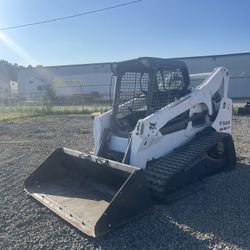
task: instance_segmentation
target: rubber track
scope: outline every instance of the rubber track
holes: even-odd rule
[[[174,151],[168,155],[155,160],[148,163],[145,172],[146,177],[152,196],[156,198],[162,202],[166,202],[166,194],[165,190],[166,184],[170,178],[182,171],[188,171],[188,166],[199,158],[213,146],[223,139],[229,135],[225,133],[221,133],[213,131],[209,131],[208,133],[201,135],[190,142],[179,148]]]

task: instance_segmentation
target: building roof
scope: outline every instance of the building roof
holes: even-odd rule
[[[31,69],[35,69],[41,67],[52,70],[57,68],[70,67],[74,67],[91,66],[97,66],[110,65],[115,62],[104,62],[100,63],[94,63],[76,64],[63,65],[45,66],[40,66],[29,68],[25,68],[22,70]],[[221,54],[206,55],[196,56],[184,57],[166,58],[162,58],[165,59],[190,59],[207,58],[220,57],[237,56],[250,55],[250,52],[241,52],[243,53],[239,53]],[[128,61],[130,61],[129,59]]]
[[[217,57],[224,57],[233,56],[237,56],[250,55],[250,52],[244,52],[240,53],[236,53],[224,54],[220,54],[206,55],[198,56],[182,57],[178,57],[172,59],[186,59],[201,58]]]

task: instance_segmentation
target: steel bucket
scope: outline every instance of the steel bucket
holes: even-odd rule
[[[143,214],[151,205],[151,199],[144,176],[143,170],[124,164],[99,157],[64,148],[59,148],[49,156],[50,157],[28,177],[25,182],[25,190],[31,195],[65,220],[89,236],[97,237],[107,233],[116,227],[139,215]]]

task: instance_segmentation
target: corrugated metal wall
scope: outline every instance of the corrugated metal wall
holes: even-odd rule
[[[207,72],[212,71],[216,67],[222,66],[227,68],[230,72],[230,76],[229,95],[232,98],[250,98],[250,53],[245,53],[241,54],[224,55],[214,56],[199,57],[181,58],[177,59],[183,61],[187,64],[190,73],[194,73]]]
[[[18,81],[20,84],[20,96],[27,98],[29,100],[34,100],[44,95],[44,86],[50,84],[54,84],[56,97],[66,97],[78,94],[90,94],[93,92],[97,92],[104,96],[108,96],[110,89],[110,81],[112,73],[111,74],[110,63],[101,63],[99,64],[75,65],[56,66],[48,67],[39,67],[21,70],[19,71],[18,76]]]
[[[32,68],[21,70],[18,73],[19,92],[21,97],[25,97],[31,100],[37,97],[44,95],[44,92],[40,86],[57,82],[56,96],[70,96],[76,94],[88,94],[92,92],[98,92],[103,95],[108,95],[109,93],[111,73],[110,63],[101,63],[99,64],[67,65],[63,66],[41,67]],[[212,71],[215,67],[224,66],[230,71],[231,79],[230,78],[229,96],[233,98],[250,98],[250,53],[243,53],[239,54],[221,55],[181,58],[175,58],[186,63],[190,73],[199,73]]]

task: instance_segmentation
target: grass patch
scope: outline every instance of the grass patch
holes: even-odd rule
[[[94,112],[100,112],[102,113],[107,111],[111,109],[110,107],[106,106],[82,106],[84,107],[78,106],[56,106],[52,108],[51,114],[56,114],[54,115],[61,114],[65,114],[63,115],[72,114],[90,114]]]
[[[50,112],[47,112],[47,108],[41,105],[24,105],[22,106],[18,105],[16,106],[8,106],[10,107],[4,106],[0,107],[0,121],[7,121],[17,119],[22,119],[41,116],[50,115],[59,115],[90,114],[95,112],[99,112],[103,113],[111,109],[111,107],[109,106],[94,105],[76,106],[54,106],[52,107]],[[234,106],[233,107],[233,114],[238,114],[238,107]]]
[[[100,112],[102,113],[107,111],[111,109],[111,107],[107,106],[85,105],[87,106],[53,106],[50,111],[51,112],[47,112],[47,109],[43,106],[35,106],[31,105],[33,106],[18,106],[4,107],[0,107],[0,121],[7,121],[17,119],[23,119],[27,118],[34,117],[49,115],[64,115],[85,114],[90,114],[94,112]]]
[[[34,115],[28,114],[30,115],[25,115],[21,113],[16,112],[12,112],[10,113],[0,113],[0,121],[8,121],[16,119],[24,118],[28,118],[34,116],[36,115]]]
[[[234,106],[233,107],[232,111],[234,115],[237,114],[238,114],[238,107]]]

